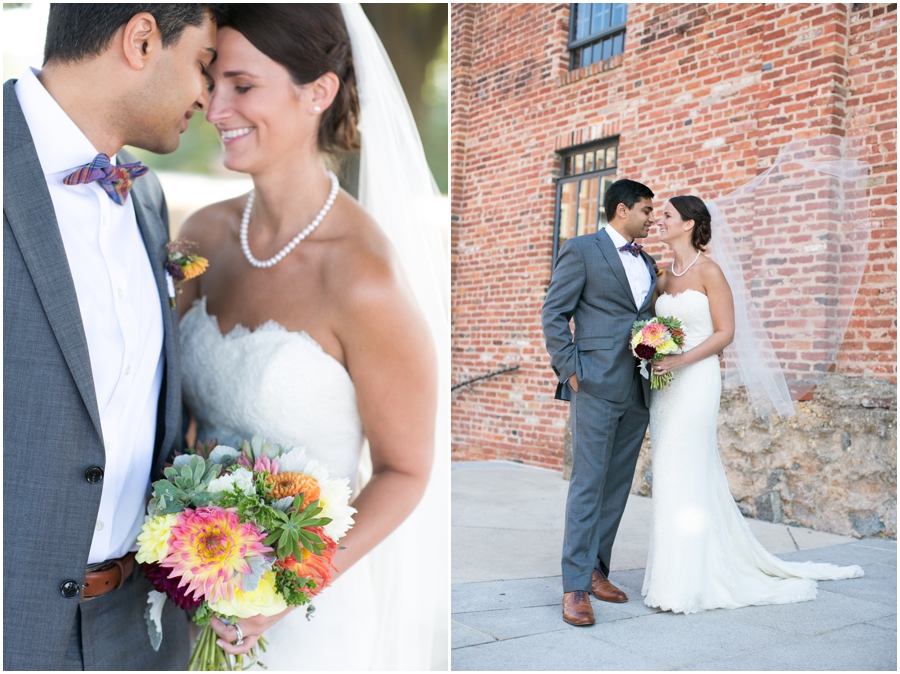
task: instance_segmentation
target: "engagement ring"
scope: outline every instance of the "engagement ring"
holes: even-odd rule
[[[233,645],[238,646],[243,643],[243,636],[241,627],[235,622],[233,626],[235,627],[237,634],[237,640],[233,642]]]

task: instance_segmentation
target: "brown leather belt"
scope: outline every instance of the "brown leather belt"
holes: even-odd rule
[[[135,552],[130,552],[120,558],[104,562],[94,568],[89,568],[85,575],[81,600],[83,601],[101,596],[121,588],[127,579],[133,574],[135,566]]]

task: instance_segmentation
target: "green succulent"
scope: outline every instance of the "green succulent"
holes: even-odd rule
[[[306,528],[323,526],[332,522],[331,518],[317,516],[323,511],[318,500],[311,502],[304,510],[302,506],[305,494],[301,493],[294,497],[293,512],[284,512],[273,509],[275,520],[269,531],[269,535],[263,543],[268,546],[277,543],[276,550],[278,557],[283,559],[293,554],[296,560],[300,560],[302,556],[301,546],[316,555],[321,555],[321,551],[325,549],[326,545],[318,535]]]
[[[149,510],[151,515],[178,513],[188,507],[200,507],[209,505],[217,494],[208,491],[210,482],[219,475],[220,469],[218,465],[204,461],[200,456],[192,456],[190,461],[177,466],[166,468],[164,472],[165,479],[153,483],[154,495],[150,502]]]

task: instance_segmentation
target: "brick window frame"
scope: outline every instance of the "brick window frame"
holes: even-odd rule
[[[607,224],[603,204],[606,189],[616,178],[618,155],[619,135],[601,140],[560,150],[560,173],[557,180],[552,257],[554,267],[561,246],[568,238],[597,231]]]
[[[576,70],[606,60],[624,52],[626,26],[627,22],[627,3],[570,3],[570,15],[568,49],[570,53],[570,70]]]

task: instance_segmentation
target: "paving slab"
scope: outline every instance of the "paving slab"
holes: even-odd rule
[[[784,642],[767,647],[756,654],[757,659],[767,669],[790,670],[794,671],[814,669],[818,670],[897,671],[897,636],[896,631],[866,624],[847,627],[796,641]]]
[[[454,620],[451,623],[452,634],[451,643],[451,649],[459,648],[492,642],[496,640],[494,637],[478,631]]]
[[[789,604],[744,607],[728,611],[736,620],[759,625],[779,625],[780,629],[793,634],[811,636],[854,624],[866,622],[896,614],[896,608],[828,591],[822,589],[843,582],[858,582],[863,579],[855,579],[847,581],[818,582],[819,590],[813,611],[809,601]]]
[[[637,654],[614,645],[601,643],[587,634],[584,629],[574,629],[525,637],[454,650],[451,654],[451,669],[455,671],[520,671],[618,671],[639,670],[660,671],[669,669],[665,663],[642,654]]]
[[[653,501],[630,495],[613,551],[611,580],[631,598],[625,605],[592,601],[597,623],[589,627],[571,627],[561,620],[562,581],[559,573],[566,486],[559,473],[503,462],[482,462],[453,465],[452,645],[451,662],[453,670],[690,670],[699,671],[846,670],[895,670],[897,650],[896,541],[884,539],[859,539],[749,519],[747,524],[764,547],[785,560],[859,564],[867,572],[863,578],[820,582],[816,601],[705,612],[684,616],[647,608],[641,598]]]

